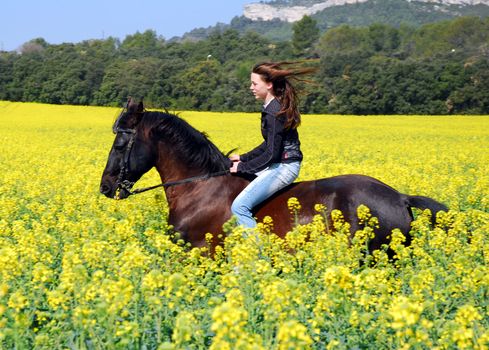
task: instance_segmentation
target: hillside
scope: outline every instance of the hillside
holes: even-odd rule
[[[246,4],[243,15],[248,18],[254,20],[271,20],[276,18],[288,22],[294,22],[299,20],[305,15],[313,15],[329,8],[348,5],[358,5],[372,0],[282,0],[276,0],[274,1]],[[480,5],[489,6],[489,0],[417,0],[416,2],[420,4],[431,5],[435,6],[434,11],[449,12],[456,13],[455,9],[450,9],[449,6],[468,7]],[[402,0],[406,3],[414,3],[414,1],[408,0]],[[384,3],[388,6],[390,1]],[[423,9],[425,10],[432,11],[432,9]]]
[[[303,15],[309,15],[316,20],[321,31],[344,24],[355,26],[367,26],[373,23],[382,23],[397,27],[403,24],[416,27],[429,23],[450,19],[462,16],[474,16],[485,17],[489,16],[489,0],[431,0],[419,1],[397,0],[276,0],[267,2],[252,3],[245,6],[243,15],[234,17],[229,24],[220,23],[215,26],[195,29],[184,35],[182,39],[196,40],[203,39],[215,30],[229,28],[235,29],[242,33],[249,31],[255,31],[272,40],[289,40],[292,35],[292,28],[293,22],[301,19]]]

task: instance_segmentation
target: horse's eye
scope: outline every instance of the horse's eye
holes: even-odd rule
[[[124,149],[127,143],[126,139],[123,137],[118,137],[114,143],[114,149],[120,151]]]

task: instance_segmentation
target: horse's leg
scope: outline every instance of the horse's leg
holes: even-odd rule
[[[345,220],[351,224],[351,237],[353,237],[356,231],[365,228],[359,222],[357,210],[360,205],[364,205],[368,207],[372,216],[377,218],[379,222],[379,228],[374,228],[375,236],[369,242],[369,251],[380,249],[383,244],[388,244],[390,241],[392,230],[399,229],[406,237],[406,244],[409,245],[411,240],[409,233],[411,227],[412,217],[409,207],[403,195],[392,189],[382,186],[377,186],[372,182],[369,187],[361,188],[342,188],[335,193],[335,199],[332,207],[341,210]]]
[[[410,246],[411,240],[410,232],[412,220],[410,210],[400,198],[393,203],[385,203],[382,207],[378,209],[374,207],[371,211],[373,216],[377,217],[379,221],[379,228],[374,230],[376,234],[374,238],[370,241],[369,246],[370,250],[380,249],[383,244],[388,244],[391,239],[391,234],[394,229],[398,229],[403,233],[406,238],[405,244]]]

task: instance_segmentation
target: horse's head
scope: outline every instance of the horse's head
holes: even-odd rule
[[[142,101],[137,104],[130,98],[126,107],[117,119],[113,126],[113,131],[116,135],[113,145],[110,151],[107,163],[102,176],[100,192],[110,198],[121,199],[128,197],[132,187],[136,181],[140,179],[142,175],[148,171],[153,167],[155,160],[155,154],[147,137],[140,123],[144,116],[144,109]]]

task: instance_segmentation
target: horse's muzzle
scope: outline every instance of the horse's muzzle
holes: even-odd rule
[[[109,185],[105,183],[102,183],[100,187],[100,193],[105,195],[106,196],[110,198],[113,198],[115,193],[115,191],[113,191],[112,186]]]
[[[120,185],[116,183],[112,183],[111,181],[103,181],[100,186],[100,193],[104,195],[109,198],[118,200],[128,198],[131,194],[131,188],[133,183],[127,181]]]

